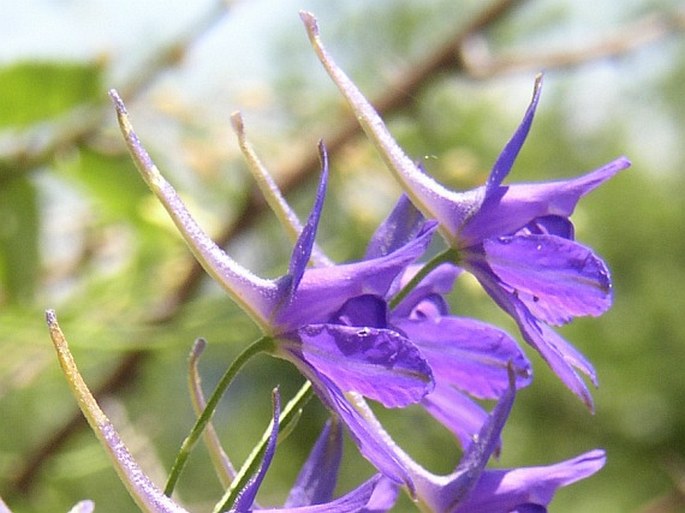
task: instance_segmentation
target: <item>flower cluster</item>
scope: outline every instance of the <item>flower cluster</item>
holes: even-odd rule
[[[402,151],[365,97],[337,65],[322,44],[315,18],[304,11],[301,16],[316,54],[405,192],[371,238],[361,261],[336,264],[315,243],[330,171],[325,146],[320,142],[321,177],[310,215],[303,224],[289,207],[248,143],[240,115],[233,116],[233,126],[248,165],[294,243],[287,274],[273,280],[255,276],[218,247],[195,221],[171,185],[161,175],[132,128],[124,104],[115,91],[111,93],[124,138],[141,175],[169,213],[197,260],[259,327],[263,335],[239,357],[208,402],[197,388],[198,421],[183,445],[166,490],[159,490],[139,468],[79,376],[53,312],[48,312],[48,322],[61,364],[88,420],[110,454],[121,477],[143,512],[180,512],[186,510],[169,497],[189,451],[201,434],[219,457],[227,462],[209,422],[219,398],[244,361],[257,352],[267,352],[292,363],[308,381],[301,393],[281,412],[279,393],[274,391],[272,425],[248,462],[236,473],[228,462],[224,467],[227,493],[216,505],[215,512],[265,510],[254,502],[276,448],[276,438],[289,420],[288,414],[314,393],[332,415],[280,511],[333,512],[387,511],[393,507],[398,491],[403,490],[425,510],[440,513],[544,512],[557,489],[597,472],[605,462],[604,451],[596,450],[550,466],[491,471],[486,464],[501,447],[501,434],[518,390],[532,383],[531,364],[515,339],[501,329],[481,321],[453,315],[446,297],[460,273],[471,273],[497,305],[515,320],[523,339],[539,353],[566,386],[592,410],[592,397],[580,373],[596,384],[596,373],[586,358],[552,329],[579,316],[603,314],[611,305],[611,282],[607,266],[591,249],[575,241],[571,215],[580,198],[630,164],[624,157],[579,177],[552,183],[504,184],[528,133],[540,98],[542,78],[536,78],[532,100],[521,123],[495,163],[485,185],[469,191],[452,191],[437,183]],[[464,454],[452,473],[438,476],[412,459],[383,428],[366,401],[397,409],[416,403],[450,431]],[[341,455],[341,431],[345,428],[361,453],[379,472],[337,500],[333,497]],[[438,233],[444,241],[444,251],[425,261],[428,245]],[[73,511],[91,511],[92,503],[78,504]],[[494,409],[486,411],[481,400],[494,400]]]

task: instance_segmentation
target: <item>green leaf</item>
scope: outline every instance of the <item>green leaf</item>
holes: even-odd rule
[[[103,94],[104,90],[101,83],[101,66],[91,63],[25,62],[21,62],[0,69],[0,127],[24,127],[33,123],[53,118],[80,104],[89,103]]]
[[[27,178],[23,177],[18,179],[7,181],[0,186],[0,262],[0,282],[4,291],[4,298],[0,294],[0,299],[12,303],[29,303],[33,297],[36,287],[39,264],[38,238],[39,232],[39,216],[36,191],[34,186]]]
[[[114,155],[108,155],[83,147],[79,151],[73,159],[64,160],[60,162],[60,171],[74,182],[78,186],[86,189],[99,203],[98,210],[102,210],[108,217],[117,220],[139,221],[140,215],[140,201],[149,195],[149,191],[144,183],[135,172],[133,164],[128,154]]]

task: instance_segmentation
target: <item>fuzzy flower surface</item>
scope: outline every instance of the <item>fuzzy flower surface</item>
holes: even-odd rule
[[[321,42],[315,18],[309,13],[300,13],[314,48],[326,70],[347,100],[368,136],[373,141],[389,168],[417,208],[428,218],[439,221],[439,231],[454,253],[454,262],[473,274],[496,303],[516,321],[525,340],[538,351],[564,383],[592,409],[592,397],[579,371],[596,384],[596,373],[585,357],[549,326],[563,324],[578,316],[599,316],[611,306],[611,281],[607,266],[591,249],[574,240],[573,226],[569,218],[581,198],[628,166],[630,161],[621,157],[594,171],[573,179],[538,183],[505,185],[503,181],[509,173],[530,129],[540,96],[542,78],[536,79],[533,97],[521,123],[495,163],[484,186],[464,192],[450,190],[438,183],[415,164],[396,143],[380,117],[352,81],[335,63]]]

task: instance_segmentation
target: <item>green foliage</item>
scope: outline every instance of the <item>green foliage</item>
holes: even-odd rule
[[[0,243],[0,301],[29,304],[32,300],[38,280],[39,268],[39,257],[38,242],[40,225],[38,200],[35,187],[28,178],[25,177],[4,182],[0,189]]]
[[[76,62],[71,63],[26,61],[0,68],[0,128],[11,127],[22,128],[31,124],[52,119],[79,105],[87,104],[102,97],[103,93],[101,77],[101,66]]]

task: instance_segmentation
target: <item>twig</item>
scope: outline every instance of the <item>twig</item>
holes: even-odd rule
[[[671,13],[653,13],[632,24],[620,28],[596,41],[581,47],[554,51],[509,53],[501,55],[492,55],[480,44],[466,44],[463,48],[462,57],[467,73],[473,78],[481,80],[512,73],[534,70],[535,71],[567,68],[601,60],[623,56],[685,30],[685,13],[676,11]]]
[[[9,141],[2,141],[7,150],[0,149],[0,161],[1,179],[6,180],[42,166],[51,161],[55,155],[66,149],[86,143],[91,137],[98,133],[104,122],[111,114],[111,105],[104,94],[102,104],[77,107],[54,122],[44,125],[38,130],[30,130],[14,137]],[[177,65],[191,46],[222,18],[233,1],[229,0],[218,0],[191,28],[170,43],[160,48],[138,69],[132,75],[128,82],[118,88],[122,97],[129,101],[144,92],[162,72]]]

